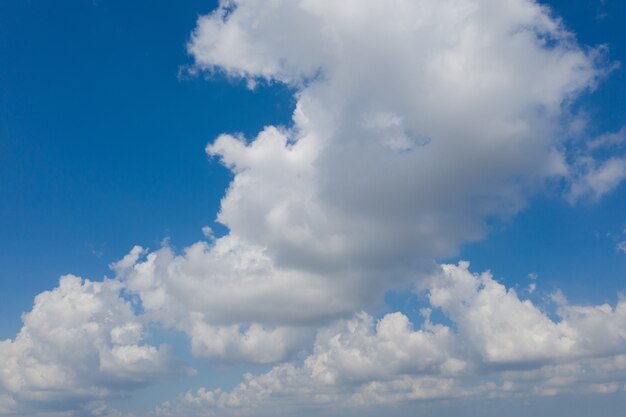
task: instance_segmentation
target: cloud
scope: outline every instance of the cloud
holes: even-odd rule
[[[458,266],[444,265],[442,273],[435,276],[428,290],[430,303],[435,307],[442,309],[458,326],[464,338],[486,363],[506,363],[524,361],[540,361],[547,358],[562,357],[570,353],[575,343],[574,336],[570,328],[563,323],[554,323],[528,300],[522,301],[513,290],[508,290],[494,280],[488,272],[477,277],[468,271],[468,264],[463,263]]]
[[[529,300],[521,300],[516,292],[495,281],[489,272],[478,275],[469,272],[467,262],[458,265],[443,265],[441,273],[433,277],[427,289],[430,305],[441,310],[457,325],[464,344],[480,355],[481,362],[491,365],[510,365],[565,361],[575,358],[609,355],[624,351],[626,347],[626,302],[622,299],[613,307],[607,304],[596,306],[570,306],[563,296],[555,297],[559,304],[556,313],[560,320],[556,322]]]
[[[230,391],[200,389],[183,394],[175,401],[161,405],[155,411],[156,416],[197,415],[214,412],[218,415],[270,415],[278,410],[293,412],[333,404],[335,416],[362,406],[397,404],[417,399],[486,398],[537,395],[550,396],[562,393],[611,393],[623,389],[626,379],[626,301],[620,300],[616,305],[580,306],[562,304],[556,311],[557,320],[552,319],[529,300],[520,299],[514,291],[495,281],[489,273],[475,274],[470,272],[467,263],[443,266],[422,289],[433,309],[440,309],[453,324],[447,325],[431,323],[429,309],[423,310],[423,324],[417,329],[403,313],[389,313],[377,320],[363,312],[318,331],[313,350],[299,366],[290,363],[277,365],[266,373],[255,376],[247,373],[243,382]]]
[[[576,162],[579,166],[577,176],[573,181],[567,198],[572,202],[586,195],[597,200],[612,191],[626,179],[626,157],[611,157],[605,160],[600,160],[589,157],[582,157]]]
[[[385,379],[391,376],[410,373],[423,374],[438,374],[455,375],[466,369],[467,365],[462,358],[462,350],[456,337],[449,327],[433,324],[427,319],[423,329],[414,331],[408,318],[402,313],[387,314],[374,325],[372,317],[362,311],[352,319],[327,329],[322,329],[318,334],[313,354],[304,361],[312,376],[327,383],[348,382],[359,382]]]
[[[216,12],[200,18],[188,47],[199,69],[225,72],[228,76],[285,83],[295,88],[297,104],[291,129],[268,127],[253,140],[223,134],[206,151],[221,159],[236,176],[222,204],[218,220],[227,226],[233,235],[266,248],[276,263],[310,269],[335,269],[348,265],[389,269],[391,265],[406,265],[416,258],[444,257],[454,254],[459,244],[484,237],[486,217],[512,215],[524,205],[525,197],[549,178],[567,174],[560,133],[568,105],[580,92],[593,87],[603,72],[596,62],[601,50],[584,51],[547,9],[531,1],[442,1],[344,2],[340,8],[330,1],[277,1],[270,4],[253,0],[224,2]]]
[[[569,168],[568,180],[570,185],[566,197],[572,204],[583,198],[588,198],[592,200],[598,200],[614,190],[626,179],[626,157],[623,146],[626,141],[626,126],[615,132],[604,133],[585,142],[582,148],[577,150],[572,157],[573,162]]]
[[[140,296],[149,316],[190,335],[195,353],[209,357],[267,363],[287,358],[306,346],[316,327],[372,306],[391,287],[405,287],[434,267],[433,259],[454,255],[461,243],[479,239],[487,233],[486,218],[511,216],[523,207],[527,196],[543,187],[547,180],[568,174],[560,133],[568,116],[567,106],[582,92],[593,88],[604,71],[598,62],[601,50],[583,50],[548,9],[528,0],[486,1],[406,1],[380,2],[278,1],[223,1],[214,13],[200,17],[188,45],[198,71],[220,72],[254,82],[282,82],[294,88],[297,102],[291,127],[269,126],[252,139],[225,133],[207,146],[207,153],[221,161],[235,175],[221,204],[218,220],[229,228],[229,234],[208,244],[199,241],[177,256],[167,247],[152,253],[118,274],[130,291]],[[280,337],[271,352],[260,353],[260,340]]]
[[[232,235],[215,240],[212,245],[200,242],[186,249],[184,254],[176,255],[167,246],[140,259],[142,248],[135,248],[135,258],[127,258],[115,266],[118,276],[123,280],[125,288],[140,297],[145,316],[150,319],[187,333],[191,338],[193,352],[200,356],[260,363],[276,362],[296,353],[312,340],[315,324],[347,314],[360,303],[361,297],[356,280],[345,284],[344,289],[331,277],[310,272],[286,268],[278,268],[263,248],[246,244]]]
[[[61,278],[58,288],[37,295],[32,311],[23,315],[23,326],[15,339],[0,341],[0,407],[6,412],[34,413],[37,409],[58,408],[69,410],[80,408],[89,401],[114,397],[163,378],[186,374],[190,371],[171,357],[166,346],[156,347],[142,342],[145,331],[142,323],[133,311],[133,306],[127,301],[120,297],[121,283],[114,280],[93,282],[69,275]]]
[[[610,133],[606,133],[599,136],[588,142],[587,148],[592,151],[609,147],[619,147],[625,143],[626,143],[626,125],[618,131]]]
[[[205,415],[232,409],[258,414],[271,403],[276,407],[321,404],[348,406],[438,398],[563,391],[578,383],[595,392],[608,392],[625,379],[618,366],[607,381],[599,369],[620,362],[624,344],[624,304],[587,307],[559,304],[557,320],[494,280],[490,274],[473,275],[466,264],[437,266],[435,260],[456,255],[459,245],[485,237],[489,219],[512,217],[524,207],[528,198],[554,181],[567,181],[571,200],[587,194],[599,197],[614,189],[624,176],[623,158],[605,159],[569,154],[566,133],[572,130],[571,104],[605,75],[604,48],[582,48],[549,9],[531,0],[344,0],[223,0],[216,11],[200,18],[187,46],[195,61],[194,70],[245,80],[250,89],[265,83],[283,83],[293,89],[296,103],[291,126],[267,126],[253,138],[223,133],[207,146],[206,152],[234,174],[216,219],[229,229],[221,238],[204,229],[208,242],[196,242],[177,254],[167,244],[152,252],[138,246],[113,266],[116,278],[99,283],[64,277],[57,289],[39,295],[17,338],[0,343],[2,362],[0,408],[30,410],[50,404],[65,411],[82,408],[95,415],[121,414],[96,401],[186,370],[170,358],[166,348],[143,344],[144,322],[152,322],[188,335],[192,353],[219,363],[248,362],[274,365],[268,373],[248,376],[231,391],[200,389],[155,408],[154,415]],[[442,311],[454,325],[433,323],[426,308],[420,326],[398,311],[376,319],[372,311],[389,289],[416,286],[424,291],[430,308]],[[555,382],[550,372],[564,376]],[[136,306],[124,297],[136,297]]]

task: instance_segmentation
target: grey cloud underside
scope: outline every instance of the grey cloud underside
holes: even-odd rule
[[[223,237],[193,244],[179,254],[166,246],[151,253],[138,246],[113,266],[115,279],[97,283],[66,276],[57,289],[39,295],[17,338],[0,342],[0,413],[55,407],[77,415],[121,415],[100,402],[158,379],[191,372],[169,356],[168,349],[144,343],[146,322],[177,330],[189,337],[192,354],[220,363],[273,364],[271,372],[246,378],[231,391],[199,389],[157,407],[150,415],[177,416],[273,413],[274,407],[298,411],[313,405],[324,407],[393,404],[422,399],[556,394],[570,392],[612,392],[623,389],[626,365],[625,305],[585,307],[559,303],[557,321],[486,274],[473,276],[466,264],[437,266],[436,260],[454,255],[461,244],[485,237],[488,218],[509,218],[524,208],[528,197],[550,187],[563,188],[563,196],[573,202],[586,197],[598,198],[612,190],[626,177],[622,154],[602,159],[599,154],[622,147],[624,132],[602,135],[584,145],[570,132],[584,130],[584,120],[569,110],[581,93],[592,90],[610,70],[603,47],[583,49],[549,10],[531,0],[344,0],[231,0],[199,20],[187,46],[198,70],[245,79],[250,87],[265,83],[285,83],[295,90],[296,105],[291,126],[268,126],[253,139],[224,133],[205,148],[234,175],[217,217],[230,231]],[[415,288],[427,297],[421,325],[398,312],[374,319],[371,311],[391,288]],[[455,326],[430,322],[430,308],[441,311]]]

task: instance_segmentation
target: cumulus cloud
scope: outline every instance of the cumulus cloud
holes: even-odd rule
[[[310,268],[330,268],[345,264],[387,267],[415,259],[453,255],[459,243],[481,238],[485,233],[484,220],[486,216],[513,214],[523,206],[525,196],[549,177],[566,174],[560,129],[569,102],[585,89],[593,88],[602,71],[596,63],[598,51],[584,52],[548,10],[531,1],[443,1],[343,2],[341,7],[330,1],[272,1],[225,1],[217,11],[200,19],[188,47],[200,69],[225,72],[232,76],[288,83],[296,88],[297,105],[292,129],[268,128],[251,141],[224,134],[206,149],[219,158],[237,175],[224,199],[218,219],[237,236],[267,248],[278,263]]]
[[[566,361],[573,358],[590,357],[620,353],[626,348],[626,301],[620,300],[614,307],[607,304],[596,306],[572,306],[562,297],[555,298],[559,303],[556,314],[561,320],[555,321],[530,301],[520,299],[516,292],[495,281],[489,272],[478,275],[470,273],[467,262],[456,265],[443,265],[441,273],[434,276],[428,287],[429,301],[432,306],[443,310],[457,325],[465,344],[480,355],[481,361],[487,364],[506,365],[540,363],[554,361]]]
[[[614,190],[626,179],[626,158],[624,146],[626,139],[626,126],[615,132],[604,133],[585,142],[584,146],[580,147],[572,158],[573,162],[569,168],[569,173],[567,177],[569,182],[569,189],[566,197],[572,203],[585,198],[592,200],[598,200]]]
[[[59,286],[53,290],[44,292],[37,296],[32,310],[24,315],[22,328],[15,339],[0,341],[0,407],[6,412],[34,412],[40,408],[78,409],[90,401],[128,393],[129,389],[141,387],[161,378],[184,374],[190,371],[171,357],[166,346],[153,346],[143,342],[145,330],[129,302],[120,297],[121,283],[114,280],[93,282],[69,275],[61,278]]]
[[[230,391],[201,389],[181,395],[176,401],[163,404],[154,411],[157,416],[193,415],[211,412],[226,416],[235,409],[237,414],[270,415],[276,407],[299,407],[329,404],[350,408],[423,399],[466,397],[501,397],[525,395],[551,396],[561,393],[611,393],[623,388],[626,380],[626,301],[620,300],[616,305],[580,306],[564,304],[558,306],[553,319],[529,300],[520,298],[515,292],[493,279],[490,273],[475,274],[470,272],[467,263],[444,265],[421,290],[425,293],[431,308],[440,309],[453,324],[432,324],[429,309],[423,310],[423,324],[417,329],[403,313],[389,313],[377,320],[363,312],[318,331],[312,353],[304,359],[301,366],[281,364],[261,376],[246,375],[242,383]]]
[[[138,247],[126,258],[114,266],[119,276],[123,277],[125,288],[140,296],[146,316],[167,326],[186,332],[191,338],[193,351],[201,356],[261,363],[275,362],[295,353],[312,338],[312,325],[321,320],[331,320],[354,309],[360,299],[359,288],[347,286],[342,292],[332,278],[311,272],[276,267],[273,261],[262,248],[246,244],[233,236],[218,239],[211,245],[201,242],[187,248],[183,255],[176,255],[167,246],[140,259],[142,249]]]
[[[312,376],[327,383],[348,382],[359,382],[386,379],[391,376],[410,373],[455,375],[466,369],[468,365],[463,359],[462,350],[454,333],[447,327],[430,323],[426,309],[426,322],[421,330],[414,331],[409,320],[403,313],[392,313],[386,315],[374,324],[373,318],[368,314],[361,312],[352,319],[335,326],[319,331],[313,354],[305,360],[305,364]]]
[[[548,357],[557,358],[569,354],[575,344],[573,332],[565,323],[555,323],[528,300],[522,301],[513,290],[508,289],[494,280],[488,272],[477,277],[469,272],[467,263],[463,263],[458,266],[444,265],[442,273],[435,276],[428,290],[430,303],[435,307],[442,309],[451,319],[457,323],[464,338],[485,362],[492,363],[542,360]]]
[[[614,148],[618,148],[622,146],[626,143],[626,125],[619,130],[615,132],[607,133],[601,135],[588,142],[587,147],[589,150],[593,151],[609,147]]]
[[[527,196],[551,178],[567,175],[562,134],[569,104],[584,90],[592,89],[604,70],[597,62],[602,50],[583,50],[548,9],[529,0],[485,1],[405,1],[381,2],[279,1],[223,1],[215,12],[200,18],[187,47],[198,69],[259,82],[281,82],[294,88],[297,101],[291,127],[269,126],[252,139],[224,133],[206,148],[235,174],[221,205],[218,220],[229,228],[228,235],[212,242],[192,245],[179,256],[164,247],[119,272],[129,290],[139,295],[148,315],[191,336],[194,352],[211,357],[267,362],[283,359],[301,349],[312,336],[312,328],[369,307],[389,288],[406,286],[433,267],[432,258],[454,255],[460,243],[480,239],[486,232],[485,219],[495,216],[510,217],[523,207]],[[260,355],[260,341],[272,336],[281,341]]]

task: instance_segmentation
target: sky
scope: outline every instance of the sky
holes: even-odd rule
[[[617,415],[626,405],[626,167],[626,42],[622,25],[626,4],[613,0],[393,0],[159,1],[69,0],[57,3],[14,0],[0,5],[0,415],[138,417],[282,415],[315,416],[492,416]]]

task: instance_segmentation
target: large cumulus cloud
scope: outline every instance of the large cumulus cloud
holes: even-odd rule
[[[219,218],[237,236],[266,247],[280,264],[295,264],[310,269],[350,264],[387,267],[417,257],[450,256],[459,243],[482,237],[485,217],[512,214],[523,205],[526,194],[550,176],[566,174],[565,157],[560,149],[568,104],[582,91],[593,87],[602,71],[596,64],[598,50],[584,51],[548,10],[531,1],[400,1],[368,2],[282,1],[270,2],[250,1],[224,2],[219,10],[200,19],[189,46],[199,68],[257,80],[284,82],[296,88],[297,105],[293,127],[284,132],[270,127],[252,141],[225,135],[208,147],[209,154],[218,156],[237,174],[223,202]]]
[[[139,259],[119,274],[130,289],[141,296],[148,312],[191,336],[195,352],[207,356],[267,362],[283,359],[305,346],[312,336],[311,328],[371,307],[390,287],[407,285],[434,267],[433,259],[454,255],[460,244],[484,237],[488,219],[510,217],[523,207],[528,196],[549,184],[568,181],[573,175],[565,149],[566,133],[575,120],[568,108],[580,93],[593,88],[606,69],[600,64],[603,49],[583,49],[547,8],[529,0],[367,1],[240,1],[223,1],[215,12],[200,18],[187,47],[195,60],[195,69],[246,79],[250,88],[259,83],[285,83],[295,90],[296,103],[291,127],[268,126],[253,139],[225,133],[207,146],[208,154],[218,159],[235,174],[221,205],[218,220],[229,228],[229,234],[210,244],[198,243],[177,256],[166,248]],[[272,351],[257,355],[262,339],[270,335],[281,340]]]

